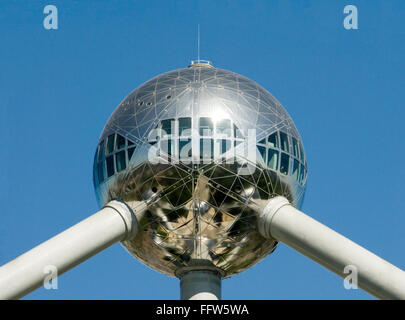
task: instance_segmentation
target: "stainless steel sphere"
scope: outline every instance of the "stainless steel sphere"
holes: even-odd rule
[[[257,214],[267,199],[279,195],[288,198],[293,205],[299,208],[303,202],[307,175],[307,167],[303,145],[299,134],[292,120],[280,103],[268,92],[256,83],[238,74],[212,67],[209,63],[200,61],[187,67],[157,76],[136,89],[120,103],[109,119],[100,137],[94,160],[94,185],[100,207],[113,199],[119,199],[134,207],[137,201],[144,200],[149,203],[148,211],[138,218],[140,230],[134,239],[122,242],[129,252],[148,266],[169,275],[175,275],[179,269],[200,263],[211,265],[221,271],[224,278],[249,268],[274,250],[277,245],[276,241],[263,238],[257,230]]]

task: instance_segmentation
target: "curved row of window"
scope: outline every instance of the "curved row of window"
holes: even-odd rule
[[[214,120],[208,117],[202,117],[198,119],[198,126],[193,126],[193,120],[189,117],[162,120],[149,135],[148,143],[157,147],[158,154],[169,161],[173,158],[191,162],[193,156],[197,156],[202,161],[210,161],[230,151],[235,151],[238,145],[246,141],[242,133],[232,121],[228,119]],[[305,183],[307,173],[305,157],[301,143],[295,138],[282,131],[277,131],[257,142],[256,147],[268,168],[284,175],[290,175],[301,184]],[[95,156],[94,177],[96,185],[98,185],[116,173],[125,170],[135,150],[135,146],[133,142],[118,134],[112,134],[99,143]],[[192,134],[194,127],[198,134]]]
[[[304,184],[307,173],[305,157],[301,143],[297,141],[297,139],[281,131],[277,131],[268,136],[257,143],[257,147],[263,159],[269,168],[270,169],[278,171],[285,175],[291,174],[299,183]]]
[[[221,119],[217,120],[207,117],[200,117],[194,125],[191,117],[182,117],[177,119],[174,118],[162,120],[150,134],[147,141],[152,145],[158,144],[158,149],[161,156],[168,155],[183,160],[190,160],[194,152],[196,156],[202,160],[216,158],[229,151],[232,146],[235,147],[245,140],[244,135],[230,119]],[[257,148],[268,168],[279,172],[285,175],[292,175],[299,183],[304,184],[307,173],[305,157],[301,143],[295,138],[282,131],[277,131],[257,142]],[[199,141],[193,142],[191,137],[198,137]],[[192,132],[198,132],[198,134],[192,134]]]
[[[232,124],[231,120],[227,119],[223,119],[215,120],[209,117],[200,117],[198,123],[193,125],[191,117],[181,117],[176,119],[174,118],[162,120],[153,131],[152,130],[148,138],[149,141],[152,142],[159,138],[182,137],[188,137],[192,135],[192,129],[194,128],[198,130],[200,136],[205,137],[209,137],[214,136],[218,138],[228,138],[243,139],[244,137],[235,124]]]
[[[98,185],[111,176],[118,172],[125,170],[136,148],[133,142],[129,140],[118,134],[112,134],[100,142],[97,149],[95,156],[95,161],[96,163],[94,175],[96,185]]]
[[[152,145],[158,144],[158,148],[161,152],[162,156],[166,155],[173,156],[182,160],[191,160],[193,153],[198,156],[197,151],[201,160],[207,160],[215,158],[229,151],[233,145],[235,146],[242,142],[244,138],[239,128],[228,119],[224,119],[214,120],[208,117],[200,117],[198,120],[198,125],[194,124],[191,117],[181,117],[176,119],[174,118],[162,120],[155,129],[151,131],[148,138],[148,142]],[[193,132],[198,132],[199,141],[193,142],[192,137],[196,136]]]

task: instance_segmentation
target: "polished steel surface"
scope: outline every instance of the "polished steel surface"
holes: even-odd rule
[[[174,276],[177,270],[204,261],[221,270],[225,278],[249,268],[274,250],[277,243],[260,235],[257,229],[257,212],[269,198],[279,195],[286,197],[297,209],[301,206],[305,191],[307,168],[302,141],[292,120],[280,103],[269,93],[256,83],[238,74],[203,64],[193,64],[188,68],[176,70],[157,76],[136,89],[123,100],[112,114],[101,135],[95,156],[94,169],[94,184],[99,205],[103,205],[112,199],[121,199],[130,206],[140,200],[147,200],[150,205],[149,210],[138,218],[140,231],[134,239],[123,242],[128,251],[147,265],[163,273]]]

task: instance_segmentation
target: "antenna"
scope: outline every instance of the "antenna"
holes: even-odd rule
[[[200,24],[198,24],[197,44],[197,60],[192,60],[189,66],[190,67],[206,67],[213,68],[213,67],[210,61],[206,60],[200,60]]]
[[[198,64],[200,61],[200,24],[198,24]]]

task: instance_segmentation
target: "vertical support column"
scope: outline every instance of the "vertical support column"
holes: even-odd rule
[[[182,276],[180,281],[181,295],[181,300],[221,300],[221,280],[220,276],[217,272],[210,270],[195,270],[186,272]]]
[[[180,279],[181,299],[184,300],[221,300],[221,280],[225,275],[224,271],[214,266],[210,260],[204,259],[190,259],[188,266],[176,270],[176,276]]]

